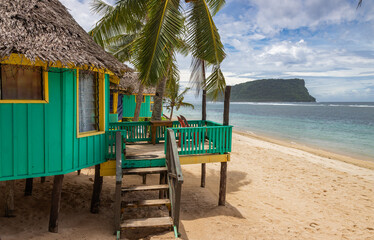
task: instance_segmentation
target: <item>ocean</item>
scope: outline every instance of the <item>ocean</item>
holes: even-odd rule
[[[232,102],[230,106],[230,125],[234,126],[236,130],[252,133],[276,139],[284,140],[341,154],[368,160],[374,161],[374,102],[349,102],[295,103],[263,103],[241,102]],[[207,119],[222,123],[223,115],[223,102],[207,103]],[[196,109],[186,108],[182,108],[177,111],[174,116],[178,114],[184,115],[188,119],[201,119],[201,103],[193,103]]]

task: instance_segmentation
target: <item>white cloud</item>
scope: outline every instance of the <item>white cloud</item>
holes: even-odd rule
[[[222,40],[226,47],[227,57],[221,66],[228,84],[235,84],[247,81],[264,78],[285,78],[294,77],[305,78],[308,88],[317,98],[326,100],[358,98],[374,100],[374,74],[373,70],[374,62],[374,13],[374,1],[364,1],[363,6],[356,11],[357,1],[346,0],[227,0],[227,6],[214,18],[221,35]],[[88,32],[101,17],[90,12],[90,0],[61,0],[80,25]],[[187,86],[190,74],[189,70],[191,58],[178,56],[177,60],[181,70],[181,79],[183,86]],[[114,0],[107,0],[112,4]]]

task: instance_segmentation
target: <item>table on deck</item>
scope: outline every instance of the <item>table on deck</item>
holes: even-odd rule
[[[167,128],[167,127],[171,127],[173,126],[173,122],[171,121],[150,121],[151,125],[151,140],[153,145],[157,144],[156,143],[156,133],[157,127],[164,126]]]

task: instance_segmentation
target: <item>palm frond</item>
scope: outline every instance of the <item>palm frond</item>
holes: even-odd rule
[[[180,107],[188,107],[194,109],[195,109],[194,105],[190,103],[184,102],[182,102],[176,106],[176,110],[179,110]]]
[[[147,12],[146,4],[147,0],[119,0],[114,7],[100,0],[94,0],[91,6],[91,10],[95,13],[104,14],[102,18],[98,21],[94,27],[89,33],[93,37],[95,42],[104,47],[105,47],[105,40],[114,36],[121,34],[125,32],[129,33],[133,33],[138,31],[142,28],[144,20],[146,16]]]
[[[199,95],[201,90],[204,88],[205,84],[205,65],[203,60],[196,58],[193,57],[191,63],[191,68],[190,83],[193,89],[194,88],[196,91],[196,95]]]
[[[226,3],[226,1],[224,0],[207,0],[209,6],[211,10],[213,16],[215,16],[218,12],[218,11],[222,9],[222,8]]]
[[[122,35],[118,35],[106,40],[107,50],[112,54],[119,60],[122,62],[126,61],[130,61],[131,56],[132,58],[132,53],[134,42],[137,36],[136,34],[120,34]]]
[[[115,7],[109,4],[102,0],[92,0],[91,5],[91,9],[90,7],[91,12],[98,13],[96,14],[104,15],[112,11]]]
[[[360,8],[362,4],[362,0],[359,0],[357,7],[358,10],[359,6]]]
[[[222,62],[225,57],[225,53],[223,45],[220,39],[220,36],[212,18],[209,8],[207,4],[206,0],[199,1],[193,1],[189,3],[190,8],[188,12],[188,18],[189,36],[188,41],[191,48],[193,57],[201,59],[208,62],[209,64],[218,65]]]
[[[148,3],[148,7],[149,11],[148,20],[136,44],[137,51],[134,62],[137,68],[140,72],[139,77],[144,85],[153,85],[162,77],[167,75],[169,64],[166,60],[172,55],[170,49],[174,45],[176,45],[178,40],[177,37],[180,33],[182,27],[183,21],[180,11],[180,0],[150,0]]]
[[[212,70],[213,70],[210,76],[207,78],[206,83],[205,89],[207,89],[207,95],[211,100],[216,101],[220,94],[221,94],[224,92],[226,85],[225,79],[219,66],[215,66]]]

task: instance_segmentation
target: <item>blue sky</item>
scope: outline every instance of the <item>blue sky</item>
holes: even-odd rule
[[[215,17],[215,21],[218,28],[228,56],[221,65],[228,84],[233,85],[243,82],[266,78],[304,78],[310,93],[320,101],[374,101],[374,1],[364,0],[362,7],[356,10],[357,0],[226,0],[227,4]],[[90,12],[90,0],[60,0],[84,29],[89,30],[100,17]],[[190,57],[180,57],[178,59],[182,82],[187,86],[189,77]]]

